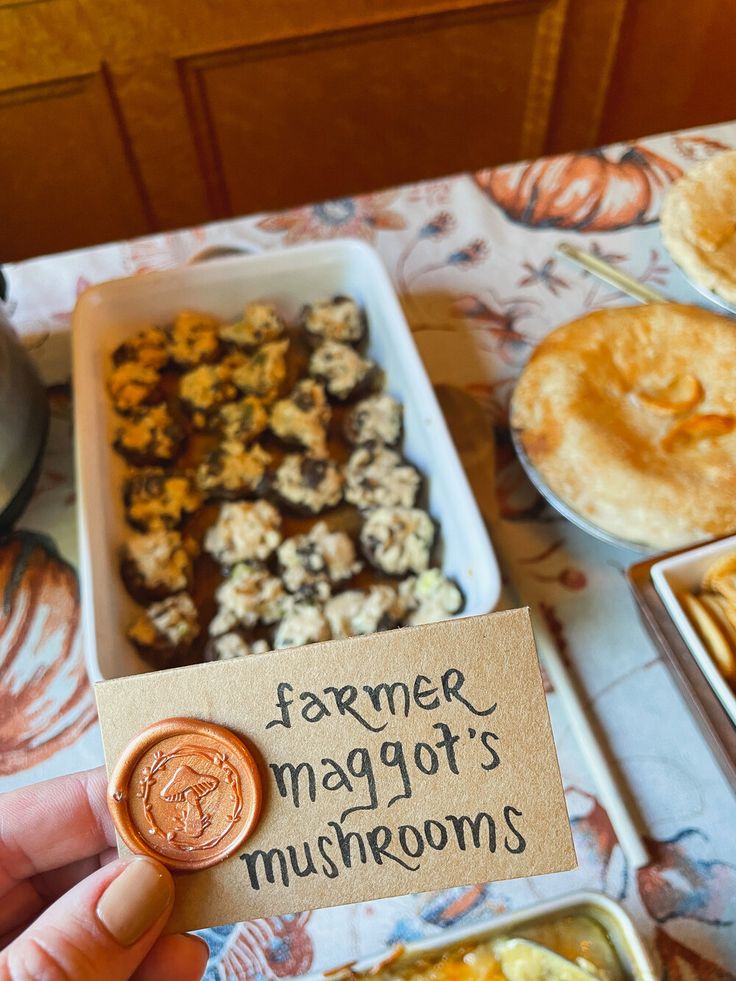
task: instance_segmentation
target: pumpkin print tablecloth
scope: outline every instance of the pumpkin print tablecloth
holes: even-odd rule
[[[560,239],[576,242],[675,298],[695,302],[698,296],[673,267],[662,245],[656,219],[667,184],[698,161],[736,144],[735,123],[437,180],[401,188],[23,262],[6,267],[11,317],[33,351],[50,387],[52,428],[40,484],[19,528],[0,548],[0,790],[101,763],[102,756],[92,697],[84,672],[80,636],[69,368],[69,317],[77,294],[92,282],[180,264],[208,245],[234,244],[255,251],[317,239],[354,235],[374,243],[387,265],[450,423],[511,586],[542,602],[558,643],[580,679],[648,827],[651,864],[632,875],[553,691],[549,701],[580,864],[576,872],[529,880],[473,886],[206,930],[211,950],[208,979],[283,978],[344,962],[402,941],[487,917],[583,886],[601,889],[625,903],[660,960],[663,977],[676,981],[736,978],[736,803],[669,675],[640,626],[622,574],[635,556],[591,540],[549,510],[525,479],[514,459],[507,432],[507,403],[515,377],[537,341],[557,325],[592,309],[628,302],[624,296],[554,257]]]

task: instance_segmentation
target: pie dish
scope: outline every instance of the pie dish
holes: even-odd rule
[[[736,149],[719,154],[699,163],[670,187],[663,202],[660,221],[663,240],[673,259],[698,288],[709,290],[732,308],[736,307]]]
[[[695,307],[672,304],[656,304],[596,311],[555,330],[540,343],[521,374],[512,398],[511,424],[517,444],[552,493],[582,518],[620,540],[653,548],[673,548],[727,533],[736,527],[736,404],[733,393],[732,368],[736,354],[736,333],[730,320]]]

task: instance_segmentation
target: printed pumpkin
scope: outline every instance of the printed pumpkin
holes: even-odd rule
[[[663,981],[736,981],[736,974],[670,936],[666,931],[658,927],[655,934],[656,947],[661,961]]]
[[[20,531],[0,540],[0,595],[3,601],[0,611],[0,777],[35,766],[76,741],[97,717],[81,654],[79,590],[75,571],[58,553],[52,542],[43,536]]]
[[[683,173],[678,166],[643,147],[635,145],[624,151],[601,149],[536,160],[527,164],[507,166],[479,172],[476,176],[477,182],[510,219],[529,227],[601,232],[646,224],[656,220],[664,190]]]

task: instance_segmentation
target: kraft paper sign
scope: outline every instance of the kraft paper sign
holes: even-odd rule
[[[133,736],[154,722],[179,715],[221,724],[243,737],[258,761],[264,788],[264,806],[258,826],[236,854],[210,869],[177,875],[177,900],[170,928],[179,932],[264,916],[479,882],[570,870],[576,861],[528,610],[516,610],[219,662],[125,678],[95,685],[105,752],[109,771]]]

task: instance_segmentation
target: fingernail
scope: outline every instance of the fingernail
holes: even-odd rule
[[[135,858],[106,889],[98,902],[96,913],[102,924],[121,946],[128,947],[132,945],[150,929],[173,901],[174,889],[170,873],[160,864],[149,858]]]

